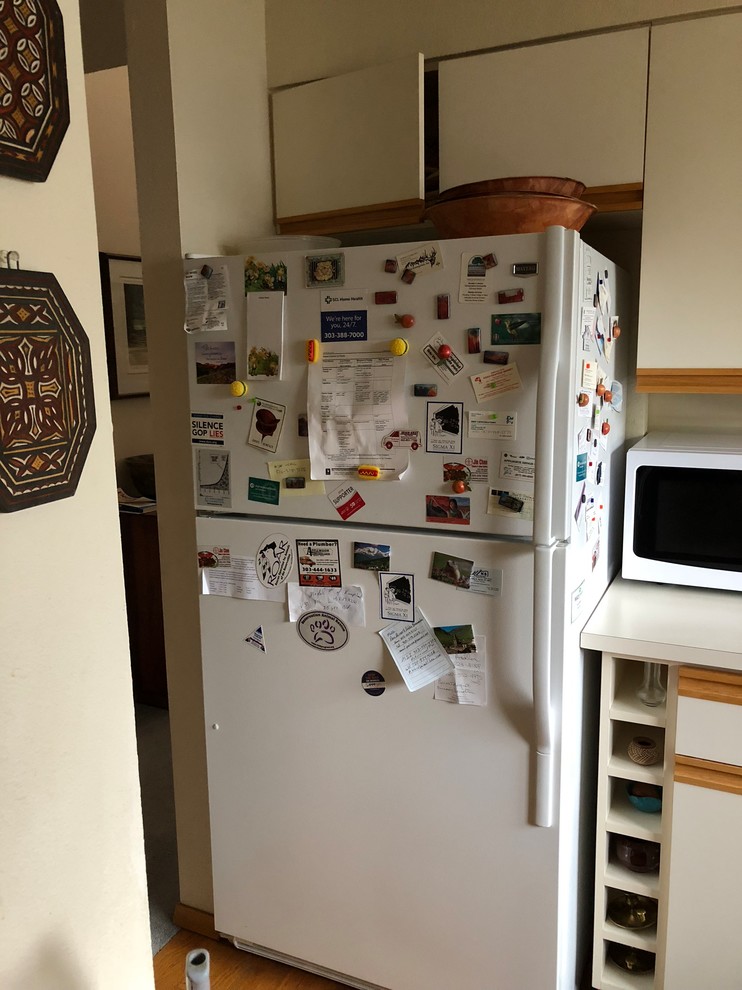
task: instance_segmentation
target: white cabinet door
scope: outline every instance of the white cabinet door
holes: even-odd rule
[[[568,176],[594,186],[642,182],[649,28],[643,28],[444,61],[439,65],[440,121],[440,189],[501,176],[528,175]]]
[[[669,990],[698,990],[702,987],[712,987],[716,990],[740,990],[740,885],[742,881],[742,794],[725,792],[702,786],[676,783],[674,787],[666,952],[665,987]]]
[[[695,380],[702,391],[742,391],[742,376],[725,388],[713,388],[711,369],[742,368],[742,337],[730,312],[729,290],[738,284],[742,255],[742,198],[739,194],[739,164],[742,159],[742,116],[737,109],[742,80],[742,12],[657,26],[652,32],[647,125],[637,382],[651,391],[691,391]],[[647,369],[691,369],[685,376],[648,376]]]
[[[280,219],[308,215],[424,198],[423,131],[423,55],[415,54],[396,61],[273,93],[272,100],[276,213],[280,225]]]

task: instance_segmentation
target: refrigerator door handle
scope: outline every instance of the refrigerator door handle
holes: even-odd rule
[[[535,825],[543,827],[551,827],[553,820],[553,777],[554,773],[553,724],[551,701],[551,648],[553,560],[556,544],[549,546],[535,546],[534,551],[533,653],[533,690],[534,724],[536,748],[535,771]]]
[[[556,539],[553,530],[555,463],[555,449],[561,438],[557,436],[558,391],[565,299],[565,229],[551,226],[546,232],[546,250],[543,319],[536,415],[536,427],[533,542],[537,545],[549,545]]]

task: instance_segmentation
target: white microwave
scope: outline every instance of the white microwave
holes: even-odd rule
[[[742,441],[729,435],[665,433],[648,434],[627,452],[622,574],[624,578],[699,587],[742,591]]]

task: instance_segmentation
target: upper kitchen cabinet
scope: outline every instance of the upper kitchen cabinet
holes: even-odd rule
[[[501,176],[532,175],[566,176],[582,181],[589,187],[584,197],[602,210],[640,209],[643,171],[649,28],[640,28],[536,45],[440,62],[439,73],[440,189]]]
[[[276,92],[272,96],[276,213],[276,223],[281,233],[328,233],[418,223],[424,206],[423,117],[423,55],[417,54],[378,66]]]
[[[737,103],[742,86],[742,14],[734,13],[653,27],[649,81],[639,323],[637,389],[650,392],[742,392],[742,335],[727,293],[739,281],[742,264],[742,197],[739,190],[739,172],[742,159],[742,116]]]

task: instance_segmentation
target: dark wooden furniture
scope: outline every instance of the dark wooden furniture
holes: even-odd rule
[[[138,514],[121,512],[120,521],[134,697],[135,702],[167,709],[168,703],[161,589],[157,516],[155,512]]]

